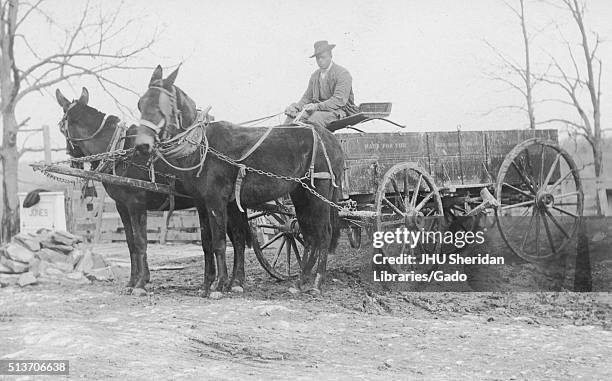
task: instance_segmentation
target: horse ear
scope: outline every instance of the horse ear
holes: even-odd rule
[[[153,85],[156,82],[162,80],[162,74],[163,74],[161,65],[158,65],[155,69],[153,73],[149,83],[149,87]]]
[[[70,101],[66,98],[63,95],[59,89],[60,88],[56,89],[56,98],[58,103],[61,107],[65,109],[70,103]]]
[[[84,105],[86,105],[88,104],[89,96],[88,90],[84,87],[82,89],[82,93],[78,101],[80,103]]]
[[[178,73],[180,66],[179,66],[168,76],[164,82],[165,85],[172,86],[174,83],[178,74]]]

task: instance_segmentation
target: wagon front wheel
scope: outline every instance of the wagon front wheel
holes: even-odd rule
[[[395,238],[392,243],[385,242],[379,250],[387,257],[399,257],[406,254],[415,258],[417,263],[409,265],[390,265],[392,269],[399,273],[414,271],[416,273],[427,273],[436,266],[420,264],[420,258],[425,254],[438,254],[440,249],[440,239],[436,236],[429,240],[420,240],[407,242],[403,231],[412,232],[437,232],[442,229],[441,222],[443,211],[441,196],[432,176],[427,173],[423,168],[414,163],[401,163],[393,166],[384,175],[378,187],[375,204],[376,210],[376,230],[380,236],[393,231]]]
[[[277,210],[279,211],[260,211],[249,215],[249,222],[251,230],[253,250],[259,263],[269,275],[278,280],[285,280],[299,275],[301,268],[301,260],[304,250],[304,244],[295,215],[289,211]]]
[[[502,203],[496,213],[497,224],[502,238],[515,254],[528,261],[536,261],[548,259],[560,253],[576,234],[583,212],[583,190],[577,167],[569,153],[552,141],[537,138],[533,138],[520,143],[508,153],[499,170],[496,188],[496,198]]]

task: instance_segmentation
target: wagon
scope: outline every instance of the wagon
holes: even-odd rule
[[[394,231],[398,229],[442,229],[439,222],[464,216],[489,215],[499,231],[501,238],[514,254],[530,262],[546,261],[558,255],[576,234],[583,213],[583,193],[578,169],[569,153],[559,146],[557,130],[509,130],[426,132],[409,132],[401,125],[386,118],[390,115],[391,103],[367,103],[360,105],[360,113],[335,122],[329,126],[341,143],[345,157],[345,170],[342,184],[344,209],[340,216],[352,247],[359,248],[364,230],[368,239],[374,231]],[[285,279],[298,273],[303,245],[297,221],[290,203],[279,200],[249,214],[254,237],[254,250],[262,266],[276,279]],[[371,132],[373,119],[399,127],[396,132]],[[436,251],[439,247],[420,247],[421,251]]]
[[[360,248],[363,232],[368,239],[374,231],[386,232],[400,229],[438,231],[445,229],[447,221],[464,217],[492,215],[502,240],[519,257],[532,262],[545,261],[559,255],[576,234],[583,213],[583,193],[578,169],[568,152],[559,146],[557,130],[513,130],[422,132],[409,132],[401,125],[388,119],[392,103],[366,103],[360,105],[360,113],[334,122],[328,127],[339,138],[345,157],[345,169],[342,181],[342,200],[339,205],[341,221],[352,247]],[[253,236],[253,249],[260,264],[272,277],[282,280],[298,274],[304,244],[293,208],[288,199],[262,205],[248,213]],[[55,164],[33,164],[37,170],[128,186],[175,195],[173,175],[164,183],[132,179],[98,171],[88,171]],[[395,132],[369,131],[374,120],[397,127]],[[440,247],[421,245],[415,249],[421,253],[435,253]],[[389,245],[384,250],[402,254],[407,247]],[[105,160],[112,160],[126,153],[115,151],[104,155]],[[92,156],[80,160],[92,160]]]

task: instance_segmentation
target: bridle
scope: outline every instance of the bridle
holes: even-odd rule
[[[156,89],[160,92],[157,109],[163,117],[157,124],[145,119],[140,119],[139,124],[148,128],[155,132],[156,139],[160,139],[159,134],[162,133],[161,140],[166,140],[168,132],[168,127],[175,127],[176,130],[183,130],[181,112],[178,108],[177,103],[177,94],[175,86],[171,87],[172,91],[168,90],[162,86],[161,79],[152,83],[149,87],[149,89]],[[162,96],[165,95],[168,99],[169,106],[170,110],[164,110],[160,105],[162,102]]]
[[[72,137],[69,130],[68,115],[69,111],[79,102],[74,100],[73,100],[64,113],[62,118],[59,123],[60,130],[66,139],[73,149],[75,149],[74,142],[80,142],[89,140],[93,139],[103,130],[107,120],[110,114],[105,114],[100,125],[90,136],[78,138]]]

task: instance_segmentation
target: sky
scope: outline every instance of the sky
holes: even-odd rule
[[[166,75],[178,64],[182,64],[176,83],[202,107],[210,105],[217,120],[239,122],[281,112],[289,104],[299,99],[306,88],[309,76],[317,67],[311,56],[315,40],[326,40],[337,45],[333,52],[335,62],[347,68],[352,75],[356,102],[393,102],[392,120],[405,125],[409,131],[449,131],[461,126],[462,130],[519,129],[528,126],[525,113],[498,107],[523,104],[522,96],[491,77],[491,73],[503,74],[498,59],[487,42],[512,59],[522,61],[522,43],[518,21],[502,0],[451,1],[447,0],[409,1],[281,1],[277,0],[191,1],[132,0],[123,4],[122,18],[136,18],[124,35],[110,46],[111,50],[137,43],[158,32],[157,43],[136,62],[145,66],[164,65]],[[73,78],[22,100],[17,110],[18,120],[31,117],[29,127],[34,128],[44,124],[51,125],[53,146],[65,145],[56,125],[62,114],[55,100],[55,88],[60,88],[67,98],[77,98],[83,85],[90,92],[90,105],[104,112],[119,115],[130,123],[139,117],[136,110],[137,96],[118,89],[112,94],[134,110],[134,115],[125,115],[96,82],[86,78]],[[535,70],[546,71],[553,55],[570,70],[570,60],[562,36],[578,49],[577,29],[567,13],[539,1],[526,0],[530,33],[536,34],[531,43]],[[64,42],[56,27],[34,15],[22,30],[34,46],[50,52]],[[606,39],[612,39],[612,2],[608,0],[587,0],[586,26]],[[55,0],[45,8],[47,14],[65,26],[76,25],[86,3],[64,0]],[[612,110],[612,97],[608,95],[612,84],[612,45],[605,41],[598,50],[603,62],[602,104],[604,125],[612,119],[605,111]],[[111,78],[141,95],[146,89],[152,69],[112,72]],[[561,104],[544,103],[537,106],[536,119],[543,120],[559,116],[574,118],[574,111]],[[536,99],[563,97],[558,89],[542,85],[536,89]],[[92,2],[94,9],[111,10],[121,5],[119,1],[107,0],[100,3]],[[395,127],[373,124],[366,131],[396,131]],[[24,67],[33,62],[21,45],[21,61]],[[40,141],[34,136],[28,142],[35,147]],[[41,155],[29,155],[26,160],[39,160]]]

